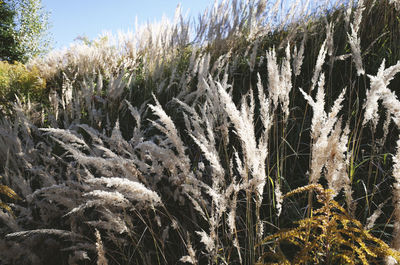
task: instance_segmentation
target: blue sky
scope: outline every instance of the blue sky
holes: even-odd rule
[[[50,12],[51,31],[54,42],[54,48],[60,48],[69,45],[78,36],[86,36],[90,39],[93,39],[103,32],[108,31],[116,33],[120,30],[126,31],[129,29],[133,30],[135,23],[135,17],[139,18],[137,23],[142,24],[161,20],[163,14],[172,19],[174,15],[176,7],[180,2],[184,15],[188,10],[190,16],[196,16],[215,1],[213,0],[117,0],[42,0],[43,7]]]

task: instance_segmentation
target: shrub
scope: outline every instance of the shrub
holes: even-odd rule
[[[9,63],[5,61],[0,61],[0,105],[6,112],[10,105],[10,103],[15,102],[15,95],[24,99],[30,99],[36,102],[42,102],[45,95],[46,82],[42,77],[41,79],[39,71],[35,66],[29,69],[23,64],[19,62]]]

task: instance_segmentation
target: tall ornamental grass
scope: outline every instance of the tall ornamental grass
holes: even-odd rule
[[[23,69],[39,74],[45,99],[23,91],[7,92],[8,101],[0,116],[0,223],[0,264],[282,264],[396,264],[400,262],[399,152],[400,104],[399,97],[400,47],[400,22],[398,1],[301,1],[289,6],[283,1],[232,1],[216,2],[195,20],[183,16],[179,6],[173,20],[137,27],[135,33],[106,34],[93,41],[84,40],[64,49],[30,61]]]

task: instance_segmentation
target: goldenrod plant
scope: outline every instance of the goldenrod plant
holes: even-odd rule
[[[284,199],[299,193],[313,190],[316,194],[317,202],[321,205],[319,209],[311,210],[310,217],[297,221],[295,227],[291,229],[284,229],[263,239],[260,245],[270,245],[271,252],[266,252],[257,264],[381,264],[387,256],[390,256],[398,262],[400,261],[400,252],[391,248],[385,242],[371,234],[358,220],[353,218],[348,212],[333,199],[334,190],[325,189],[319,184],[311,184],[296,189],[284,195]],[[291,261],[280,248],[282,243],[287,243],[296,246],[298,250]],[[265,263],[261,260],[271,258],[269,262]]]
[[[6,185],[0,185],[0,194],[2,194],[6,196],[6,198],[14,200],[20,199],[18,195],[10,188]],[[12,214],[13,213],[11,208],[7,203],[0,200],[0,208],[2,208],[6,210],[7,211]],[[1,175],[0,177],[1,179]]]
[[[11,109],[12,103],[17,101],[16,96],[28,101],[28,97],[33,102],[40,102],[44,104],[46,103],[42,100],[46,100],[45,96],[46,92],[46,83],[45,79],[41,77],[37,67],[27,68],[26,66],[19,62],[10,63],[6,61],[0,61],[0,106],[3,113]]]

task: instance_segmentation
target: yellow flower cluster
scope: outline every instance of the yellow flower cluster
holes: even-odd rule
[[[359,221],[353,218],[333,199],[331,190],[325,189],[319,184],[311,184],[294,190],[286,194],[284,198],[307,191],[313,191],[316,193],[318,202],[323,205],[319,208],[311,211],[310,217],[301,220],[296,222],[297,227],[289,229],[284,229],[263,239],[260,245],[269,247],[270,251],[264,254],[257,264],[356,264],[374,264],[390,256],[400,262],[400,252],[392,249],[384,242],[380,239],[373,236],[365,229]],[[283,242],[300,248],[293,259],[287,257],[281,247]]]
[[[41,77],[38,69],[34,67],[32,69],[28,69],[24,64],[17,62],[11,64],[5,61],[0,61],[0,105],[4,107],[4,106],[8,106],[9,103],[15,100],[15,96],[22,97],[24,98],[29,96],[30,98],[40,102],[45,93],[44,92],[46,85],[46,81]]]

